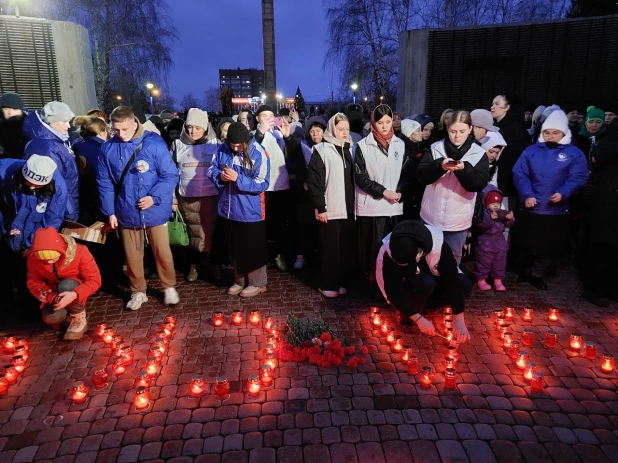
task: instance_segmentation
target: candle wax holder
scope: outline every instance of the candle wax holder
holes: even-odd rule
[[[403,363],[407,363],[409,360],[412,354],[412,347],[407,345],[403,347],[403,348],[401,356],[401,360]]]
[[[557,333],[552,330],[551,330],[546,333],[545,342],[546,347],[550,348],[554,348],[556,347],[557,339]]]
[[[102,337],[102,340],[106,343],[108,344],[112,342],[114,336],[114,332],[113,329],[109,328],[107,329],[106,329]]]
[[[141,410],[146,408],[149,406],[150,398],[150,393],[148,389],[143,386],[137,387],[133,400],[136,409]]]
[[[152,346],[157,347],[160,349],[164,355],[167,349],[167,344],[163,338],[157,337],[152,345]]]
[[[512,341],[513,335],[513,333],[509,331],[509,332],[504,333],[503,340],[503,347],[507,349],[510,349]]]
[[[14,352],[15,356],[21,356],[25,362],[28,360],[29,356],[28,350],[22,345],[17,345],[15,348]]]
[[[159,366],[157,359],[154,357],[148,357],[147,361],[146,370],[146,371],[151,377],[156,376]]]
[[[559,310],[555,308],[550,308],[548,313],[548,317],[549,321],[553,322],[557,322],[559,319]]]
[[[527,357],[527,353],[524,351],[519,351],[517,354],[517,358],[516,365],[519,369],[523,370],[525,367],[528,360]]]
[[[81,381],[74,381],[71,393],[71,397],[74,403],[79,404],[85,402],[87,398],[88,394],[88,389],[86,385]]]
[[[277,348],[277,344],[276,337],[273,335],[272,334],[268,334],[265,339],[266,339],[266,345],[273,345],[271,346],[275,349]]]
[[[596,360],[597,356],[597,349],[595,344],[594,341],[587,341],[585,344],[585,357],[590,360]]]
[[[498,328],[498,332],[501,339],[504,339],[504,334],[510,331],[510,329],[511,329],[509,324],[505,324],[499,327]]]
[[[122,357],[115,357],[112,367],[112,370],[116,376],[122,375],[126,372],[126,368],[124,365]]]
[[[122,349],[120,357],[122,358],[123,364],[126,367],[130,367],[134,361],[134,357],[135,353],[134,352],[130,346],[127,346]]]
[[[497,324],[499,318],[501,317],[505,317],[505,312],[502,310],[495,310],[494,313],[494,320]]]
[[[511,346],[509,354],[510,358],[515,360],[518,356],[518,353],[521,349],[521,342],[516,340],[515,340],[511,342]]]
[[[124,343],[123,337],[120,335],[115,335],[112,337],[111,346],[112,349],[116,349],[119,343]]]
[[[533,318],[533,314],[534,310],[531,308],[524,308],[524,312],[522,318],[524,321],[531,322]]]
[[[571,334],[570,337],[569,342],[569,346],[571,350],[577,352],[581,349],[582,345],[582,339],[581,335],[575,334]]]
[[[391,327],[389,322],[387,321],[383,321],[381,325],[381,330],[382,334],[386,335],[391,331]]]
[[[446,328],[445,336],[447,341],[450,342],[453,340],[453,328]]]
[[[152,379],[149,375],[147,371],[143,370],[140,370],[137,375],[134,386],[136,388],[142,386],[146,388],[149,388],[151,384]]]
[[[513,307],[506,307],[505,310],[505,318],[508,320],[513,320],[515,313],[515,311]]]
[[[506,324],[506,320],[505,316],[501,315],[503,316],[499,316],[496,320],[496,325],[499,330],[500,328],[500,327],[504,326],[505,322]]]
[[[260,384],[259,379],[257,375],[249,375],[248,380],[247,378],[246,388],[247,394],[252,397],[254,397],[258,395],[260,391]]]
[[[258,326],[261,320],[261,316],[259,311],[257,310],[252,310],[251,312],[250,310],[249,318],[251,325],[256,326]]]
[[[270,316],[264,318],[263,327],[264,329],[269,330],[270,330],[275,327],[274,318]]]
[[[10,386],[16,383],[18,378],[18,373],[13,365],[12,364],[10,365],[5,365],[4,368],[4,377]]]
[[[401,352],[403,349],[403,337],[400,335],[396,335],[395,338],[392,348],[394,352]]]
[[[26,362],[21,355],[17,355],[19,356],[14,356],[12,359],[12,363],[18,373],[22,373],[25,369],[26,365]]]
[[[92,382],[95,387],[95,389],[100,389],[104,388],[107,384],[108,375],[105,369],[99,369],[94,372],[92,378]]]
[[[226,377],[218,377],[214,390],[216,395],[215,394],[216,399],[223,401],[229,399],[230,395],[229,394],[231,387]]]
[[[445,385],[444,383],[445,388],[450,389],[454,389],[456,386],[456,373],[455,369],[451,368],[447,368],[445,371]]]
[[[413,355],[409,358],[407,370],[408,374],[413,375],[417,375],[419,371],[419,361],[417,355]]]
[[[524,370],[524,379],[529,382],[531,382],[534,374],[536,371],[536,365],[532,362],[527,362],[525,367]]]
[[[371,320],[373,325],[377,327],[381,326],[382,321],[380,312],[372,314],[372,316]]]
[[[419,381],[421,385],[422,388],[428,388],[432,386],[434,379],[434,374],[431,368],[432,367],[424,366],[426,367],[422,367],[421,371],[419,374]]]
[[[21,337],[16,340],[15,348],[22,347],[27,351],[29,349],[29,345],[26,339],[26,338]]]
[[[456,368],[457,359],[454,358],[450,356],[446,356],[445,359],[446,368],[449,369],[449,368],[454,369]]]
[[[395,339],[395,332],[394,330],[390,330],[387,335],[386,340],[387,342],[391,344],[394,343]]]
[[[269,366],[271,365],[263,365],[260,369],[260,380],[262,384],[263,388],[267,389],[271,387],[272,387],[274,378],[273,375],[273,369]]]
[[[446,315],[451,314],[452,316],[452,307],[448,306],[445,306],[443,310],[443,314]]]
[[[523,332],[522,339],[523,345],[528,347],[533,345],[534,339],[534,334],[532,330],[528,328],[525,328]]]
[[[13,336],[8,336],[3,339],[3,348],[5,353],[13,353],[16,345],[16,338]]]
[[[277,359],[276,361],[275,356],[273,353],[269,353],[264,356],[263,365],[268,365],[274,370],[277,366]]]
[[[190,383],[190,389],[192,398],[193,397],[201,397],[205,390],[206,386],[201,376],[199,375],[194,375]]]
[[[601,361],[601,370],[605,372],[606,373],[612,373],[615,367],[615,359],[613,355],[609,354],[604,354]]]
[[[100,337],[102,337],[106,329],[108,329],[108,325],[106,323],[102,323],[97,325],[96,332],[94,333]]]
[[[8,391],[9,387],[9,383],[8,382],[5,378],[4,376],[0,375],[0,396],[5,396]]]
[[[175,328],[174,325],[167,323],[169,324],[163,324],[161,328],[162,332],[166,335],[164,336],[166,340],[169,340],[172,336]]]
[[[459,358],[459,354],[455,346],[450,346],[450,345],[446,347],[445,354],[446,357],[450,357],[454,359],[455,359],[456,362]]]
[[[265,349],[264,347],[263,354],[265,355],[270,354],[274,354],[275,352],[274,346],[271,344],[266,344]]]
[[[213,325],[216,327],[222,326],[224,323],[224,316],[223,312],[217,311],[218,312],[214,312],[212,320],[213,321]]]
[[[236,326],[240,326],[243,323],[244,319],[242,312],[238,311],[234,311],[232,314],[232,325]]]
[[[166,316],[164,320],[164,323],[173,325],[175,327],[177,324],[177,320],[175,316]]]
[[[125,342],[123,341],[118,342],[120,343],[116,343],[115,347],[113,348],[113,352],[114,356],[121,356],[122,352],[122,350],[125,346]]]
[[[531,381],[531,392],[536,394],[540,394],[543,393],[544,377],[544,376],[541,372],[536,372],[533,377]]]

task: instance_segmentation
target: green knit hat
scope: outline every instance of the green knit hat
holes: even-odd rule
[[[602,122],[604,122],[605,118],[605,114],[603,110],[593,107],[595,106],[590,106],[587,110],[587,112],[585,120],[586,123],[592,120],[598,120]]]

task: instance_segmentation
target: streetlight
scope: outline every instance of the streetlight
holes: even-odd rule
[[[358,85],[355,83],[354,82],[351,86],[351,88],[353,91],[353,103],[356,104],[356,92],[358,88]]]
[[[124,98],[120,95],[118,95],[115,97],[118,102],[121,103],[123,99]]]
[[[153,94],[154,84],[150,83],[152,82],[147,82],[146,84],[146,88],[149,90],[150,98],[149,96],[150,102],[150,106],[151,114],[153,114],[155,113],[154,102]]]
[[[279,93],[276,95],[278,102],[278,112],[281,108],[281,100],[283,97],[281,93]]]

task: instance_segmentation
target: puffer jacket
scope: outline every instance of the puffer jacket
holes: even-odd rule
[[[106,217],[116,215],[119,225],[124,228],[154,227],[167,223],[172,211],[173,192],[178,182],[179,174],[166,145],[162,138],[154,133],[145,131],[140,124],[136,133],[131,141],[123,142],[117,135],[103,145],[98,167],[97,178],[99,193],[101,200],[101,211]],[[128,171],[117,198],[115,198],[115,186],[119,180],[126,165],[142,141],[143,145]],[[138,200],[150,195],[155,203],[147,209],[141,210],[137,207]]]
[[[442,168],[442,162],[447,156],[444,139],[433,144],[430,151],[425,153],[417,169],[417,177],[420,183],[427,185],[423,195],[420,215],[424,222],[434,226],[443,231],[462,231],[471,227],[477,192],[482,191],[488,183],[489,177],[489,162],[484,150],[475,143],[470,144],[468,149],[460,158],[464,163],[464,169],[459,171],[447,172]]]
[[[37,229],[48,227],[59,228],[63,221],[66,209],[67,199],[67,189],[64,181],[57,169],[53,174],[53,185],[55,192],[52,197],[42,194],[42,190],[33,190],[21,185],[15,178],[15,174],[21,170],[25,164],[25,160],[4,159],[0,161],[0,228],[4,239],[15,252],[21,252],[31,247],[33,236]],[[9,232],[14,229],[20,230],[19,234],[11,236]]]
[[[264,192],[268,189],[270,172],[270,159],[262,146],[253,139],[250,143],[250,156],[253,168],[244,167],[242,163],[243,159],[242,153],[233,154],[226,143],[221,144],[209,170],[208,176],[221,192],[218,203],[218,213],[220,217],[239,222],[259,222],[265,220],[265,197]],[[225,166],[233,168],[238,174],[236,182],[223,182],[220,177]]]
[[[64,279],[71,279],[81,283],[73,291],[78,295],[77,302],[85,305],[88,297],[95,293],[101,287],[101,276],[95,260],[86,246],[75,242],[74,238],[62,235],[53,228],[39,229],[35,234],[27,261],[27,287],[35,298],[42,300],[41,295],[47,292],[55,293],[59,282]],[[51,250],[59,252],[61,256],[57,263],[50,264],[37,258],[34,253],[41,250]]]
[[[584,186],[588,178],[588,167],[586,157],[581,150],[570,143],[570,133],[568,137],[569,144],[550,146],[539,141],[525,150],[513,168],[513,179],[521,201],[521,205],[523,209],[525,200],[532,197],[536,199],[537,203],[535,207],[527,210],[534,214],[553,215],[569,214],[569,199]],[[555,193],[562,194],[562,200],[558,203],[552,203],[548,200]]]
[[[34,154],[42,155],[50,157],[57,164],[57,170],[65,181],[68,191],[68,199],[65,219],[73,221],[77,221],[79,216],[79,172],[76,158],[71,148],[71,144],[68,135],[65,141],[48,125],[43,122],[39,111],[28,114],[24,122],[23,129],[23,134],[30,139],[25,148],[25,160]]]
[[[79,188],[81,201],[79,222],[86,225],[90,225],[97,220],[106,220],[101,214],[101,209],[99,196],[96,179],[98,166],[98,162],[104,140],[96,136],[81,138],[73,144],[73,149],[79,161],[81,175]]]
[[[218,150],[218,145],[215,138],[214,142],[207,140],[206,136],[197,141],[192,140],[187,133],[184,127],[180,139],[174,141],[171,148],[172,157],[179,171],[179,175],[178,194],[183,197],[194,198],[209,196],[215,196],[219,193],[216,187],[208,177],[208,171]]]

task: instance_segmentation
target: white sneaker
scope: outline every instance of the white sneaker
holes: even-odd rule
[[[339,296],[339,292],[337,291],[332,291],[319,289],[319,291],[324,297],[331,298],[335,298]]]
[[[287,265],[284,257],[282,254],[278,254],[275,259],[275,263],[277,267],[280,272],[287,272]]]
[[[297,256],[297,258],[294,264],[294,269],[299,270],[304,269],[306,265],[306,261],[304,256],[300,255],[301,256]]]
[[[180,301],[178,293],[176,289],[172,287],[164,289],[164,304],[167,305],[175,305],[179,303]]]
[[[346,288],[342,287],[340,287],[338,291],[338,294],[341,295],[347,295],[347,291]]]
[[[83,311],[76,314],[68,316],[69,325],[63,337],[64,340],[77,340],[81,338],[87,329],[88,327],[87,322],[86,313],[87,312]]]
[[[266,287],[262,287],[248,286],[240,292],[239,296],[245,298],[253,297],[258,295],[261,293],[266,292]]]
[[[128,302],[126,306],[127,309],[135,311],[139,309],[144,303],[148,302],[148,298],[145,292],[136,292],[131,295],[131,299]]]
[[[240,294],[243,291],[244,287],[243,285],[235,284],[234,284],[228,289],[227,293],[228,295],[233,296]]]

